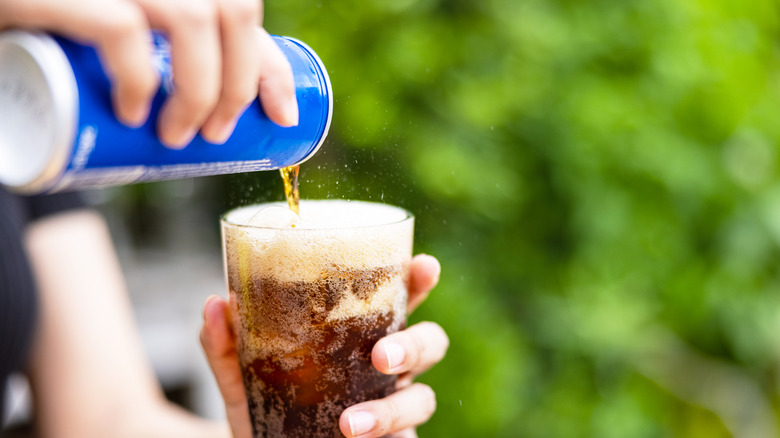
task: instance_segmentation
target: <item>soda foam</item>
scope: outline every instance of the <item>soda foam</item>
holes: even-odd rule
[[[231,224],[268,228],[287,228],[292,222],[277,221],[278,217],[293,218],[279,212],[280,208],[295,216],[296,228],[307,229],[331,229],[378,226],[402,221],[408,217],[408,213],[403,209],[383,204],[359,201],[335,200],[301,201],[300,205],[301,213],[299,217],[282,202],[248,206],[234,210],[227,215],[226,220]]]
[[[333,266],[348,269],[365,270],[383,266],[397,266],[405,263],[411,255],[412,222],[404,220],[410,216],[405,210],[387,205],[357,201],[326,200],[326,201],[301,201],[301,217],[294,227],[288,217],[279,214],[278,209],[283,203],[264,204],[245,207],[234,210],[226,216],[225,221],[238,226],[226,231],[225,239],[229,241],[227,258],[236,261],[238,257],[246,257],[251,254],[251,272],[253,276],[272,277],[282,281],[314,281]],[[264,210],[273,211],[268,217],[263,218]],[[253,221],[265,226],[252,226]],[[228,263],[235,267],[239,263]]]

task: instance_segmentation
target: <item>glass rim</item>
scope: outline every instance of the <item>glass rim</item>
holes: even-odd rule
[[[395,205],[371,201],[339,199],[313,199],[309,200],[301,200],[300,203],[313,202],[343,201],[366,204],[370,204],[386,206],[404,213],[405,215],[402,219],[376,224],[364,225],[311,228],[285,227],[262,226],[247,224],[236,223],[228,220],[228,216],[235,211],[245,208],[256,206],[271,206],[276,205],[287,207],[286,201],[264,202],[244,205],[230,209],[220,216],[220,223],[225,226],[235,227],[240,229],[255,230],[269,230],[295,233],[302,232],[342,231],[380,228],[402,224],[406,222],[413,221],[415,217],[413,213],[406,209]]]

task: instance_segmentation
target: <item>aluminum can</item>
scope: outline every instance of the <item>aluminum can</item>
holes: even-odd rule
[[[162,34],[153,33],[154,63],[160,74],[161,86],[153,101],[148,121],[140,128],[130,128],[119,122],[112,110],[110,84],[94,48],[52,35],[12,30],[0,33],[0,183],[15,192],[25,194],[45,193],[128,184],[138,182],[276,169],[302,163],[316,152],[326,138],[332,115],[332,96],[330,83],[326,70],[318,56],[304,43],[288,37],[272,37],[292,65],[299,111],[299,125],[287,128],[279,126],[269,120],[256,99],[240,117],[233,133],[224,145],[209,144],[198,134],[185,149],[174,150],[164,147],[156,134],[157,115],[173,86],[169,44]]]

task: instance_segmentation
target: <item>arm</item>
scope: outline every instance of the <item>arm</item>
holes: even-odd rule
[[[36,418],[42,437],[102,438],[183,437],[229,437],[226,426],[198,419],[171,405],[166,401],[143,351],[135,326],[121,271],[105,222],[96,212],[81,210],[49,217],[31,225],[26,236],[27,249],[39,291],[40,308],[38,329],[31,357],[30,376],[36,404]]]

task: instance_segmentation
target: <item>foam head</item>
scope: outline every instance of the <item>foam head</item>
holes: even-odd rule
[[[251,252],[251,268],[254,275],[269,275],[281,280],[307,281],[317,278],[326,267],[335,266],[351,269],[370,269],[374,267],[403,264],[410,258],[413,229],[413,217],[403,209],[383,204],[357,201],[334,200],[310,201],[300,202],[300,217],[297,223],[294,213],[285,213],[279,210],[287,208],[284,203],[263,204],[239,208],[228,213],[223,220],[223,234],[228,265],[238,265],[236,257],[247,257]]]
[[[311,229],[336,229],[362,227],[377,227],[403,221],[411,216],[408,212],[400,208],[388,205],[361,201],[331,200],[313,201],[309,200],[300,202],[300,217],[290,210],[285,203],[273,203],[253,205],[236,209],[228,213],[224,218],[227,223],[242,226],[279,229],[290,227],[295,224],[292,228]]]

